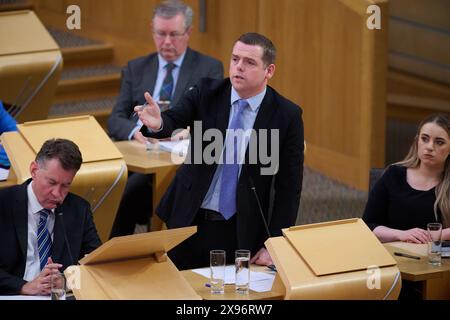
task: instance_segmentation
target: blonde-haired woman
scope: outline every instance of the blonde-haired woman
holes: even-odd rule
[[[364,212],[363,219],[381,242],[402,241],[416,243],[428,243],[428,235],[426,229],[427,223],[440,221],[443,225],[443,240],[450,240],[450,125],[449,116],[444,114],[435,114],[424,119],[419,126],[417,134],[408,154],[404,160],[389,166],[369,194],[369,198]]]

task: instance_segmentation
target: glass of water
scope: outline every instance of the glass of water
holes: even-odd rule
[[[249,250],[240,249],[235,251],[235,292],[241,294],[249,294],[250,276],[250,256],[251,254]]]
[[[223,250],[210,250],[210,270],[211,274],[210,279],[210,286],[212,294],[224,294],[225,273],[226,263],[226,252]]]
[[[51,278],[51,300],[66,300],[66,279],[63,273],[55,273],[50,276]]]
[[[437,266],[441,266],[441,258],[442,236],[442,223],[428,223],[427,226],[428,233],[431,240],[428,243],[428,260],[429,264]]]

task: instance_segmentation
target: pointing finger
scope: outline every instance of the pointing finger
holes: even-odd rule
[[[148,104],[152,106],[153,105],[157,105],[155,101],[153,99],[151,95],[147,92],[146,93],[145,91],[144,96]]]

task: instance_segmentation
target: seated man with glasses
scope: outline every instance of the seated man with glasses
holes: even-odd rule
[[[173,32],[167,33],[163,31],[157,30],[152,34],[159,40],[165,40],[165,39],[168,35],[171,41],[177,40],[184,36],[186,34],[187,30],[181,33],[177,32]]]
[[[152,20],[153,40],[157,49],[155,53],[130,61],[123,71],[120,94],[108,122],[109,135],[116,140],[136,140],[144,143],[148,140],[141,134],[140,129],[142,125],[134,111],[134,107],[145,103],[144,92],[150,92],[163,111],[171,106],[176,105],[184,93],[194,86],[200,79],[206,77],[218,79],[223,79],[223,66],[221,62],[211,57],[202,54],[189,48],[188,44],[192,28],[193,12],[191,8],[180,1],[165,1],[155,8]],[[118,210],[111,237],[133,234],[136,223],[141,224],[148,223],[152,209],[152,192],[150,176],[131,172]]]

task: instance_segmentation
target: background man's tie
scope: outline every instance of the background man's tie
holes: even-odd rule
[[[52,241],[46,224],[49,215],[51,211],[47,209],[43,209],[39,211],[40,219],[38,225],[38,234],[37,238],[38,242],[38,249],[40,264],[41,271],[45,266],[49,257],[51,256],[52,250]]]
[[[228,221],[236,212],[237,205],[236,200],[236,196],[239,170],[238,155],[238,140],[243,140],[235,138],[229,140],[227,136],[225,143],[224,154],[224,159],[220,193],[219,200],[219,211]],[[245,100],[238,100],[237,108],[232,120],[228,129],[231,130],[243,129],[243,122],[242,115],[249,102]],[[225,155],[227,154],[227,150],[232,148],[233,159],[225,159]],[[232,154],[229,151],[228,154]]]
[[[165,66],[166,70],[166,75],[163,81],[163,83],[160,92],[159,100],[162,101],[171,101],[173,88],[174,86],[174,81],[173,77],[172,72],[176,65],[172,63],[169,63]]]

